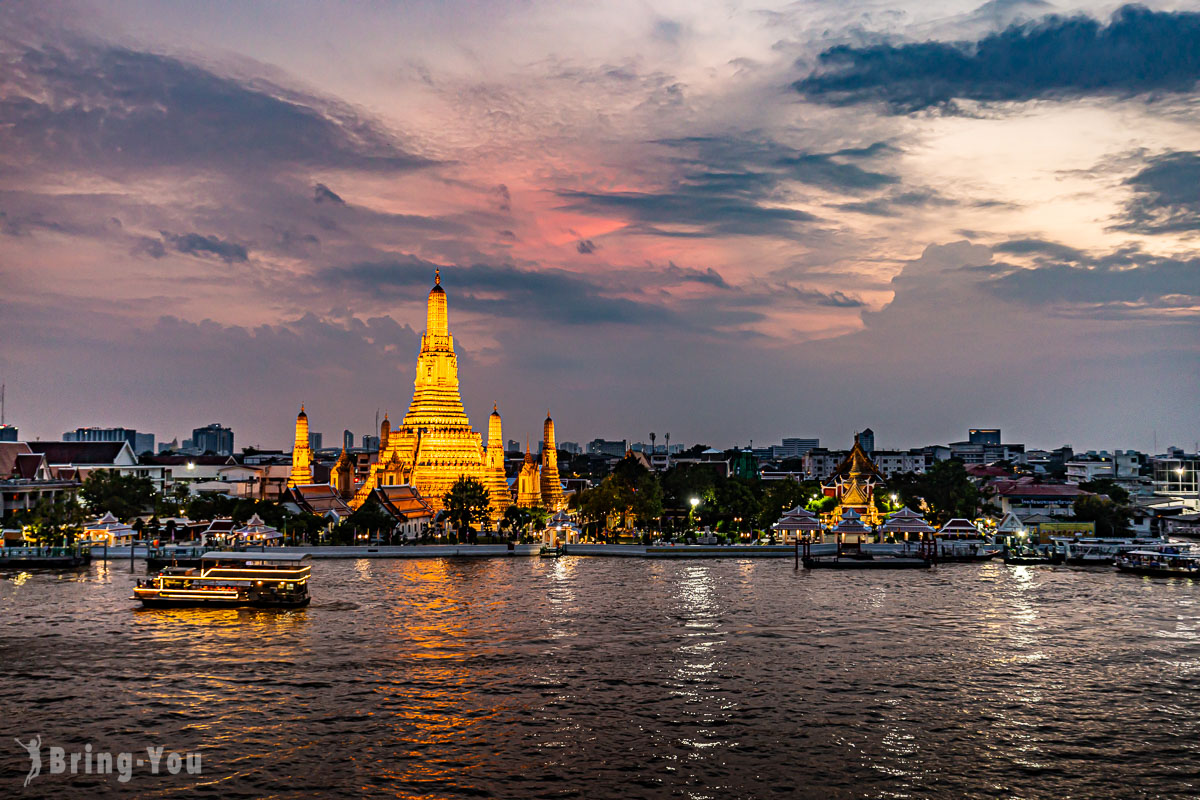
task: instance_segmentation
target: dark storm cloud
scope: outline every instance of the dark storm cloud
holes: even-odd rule
[[[840,210],[850,211],[875,216],[891,217],[900,215],[903,209],[953,205],[954,201],[948,199],[931,190],[922,189],[904,192],[896,192],[878,197],[873,199],[837,204],[834,207]]]
[[[986,101],[1022,101],[1044,97],[1066,97],[1099,94],[1128,95],[1154,91],[1183,92],[1192,89],[1200,76],[1200,14],[1192,12],[1159,12],[1128,4],[1117,10],[1107,25],[1086,16],[1048,16],[1039,21],[1016,25],[975,42],[935,42],[834,47],[820,54],[821,68],[793,85],[796,90],[810,98],[836,104],[882,100],[901,113],[950,103],[955,99]]]
[[[841,291],[835,291],[827,293],[810,289],[789,286],[788,289],[793,296],[806,303],[814,305],[838,308],[865,308],[866,304],[860,299],[846,294]]]
[[[794,237],[799,224],[817,222],[818,216],[789,206],[797,186],[812,186],[823,190],[860,196],[899,183],[898,176],[864,167],[855,163],[899,152],[885,142],[827,152],[800,151],[774,142],[732,137],[689,137],[655,141],[671,150],[671,162],[679,166],[676,178],[660,191],[632,192],[560,191],[558,195],[567,201],[566,209],[599,215],[618,214],[632,220],[635,231],[666,236],[772,235]]]
[[[387,132],[346,105],[262,83],[240,81],[164,55],[102,45],[73,43],[56,46],[0,47],[0,151],[93,168],[116,164],[145,169],[156,165],[258,168],[281,163],[406,171],[429,163],[405,151]]]
[[[215,236],[194,233],[180,234],[173,234],[162,231],[163,240],[170,245],[178,252],[185,254],[204,256],[214,256],[228,263],[248,261],[248,251],[246,247],[237,243],[223,240]]]
[[[581,240],[577,242],[576,247],[578,253],[586,255],[590,255],[596,251],[597,247],[593,241],[589,239],[585,240]]]
[[[1082,251],[1062,244],[1039,239],[1026,238],[1007,241],[992,246],[993,251],[1000,253],[1015,255],[1027,255],[1067,262],[1082,262],[1086,257]]]
[[[1134,191],[1134,197],[1126,204],[1123,219],[1113,228],[1147,234],[1191,231],[1200,233],[1200,152],[1169,152],[1147,160],[1149,165],[1124,182]]]
[[[985,282],[985,286],[999,296],[1033,305],[1058,304],[1172,308],[1200,305],[1200,258],[1170,258],[1149,255],[1130,247],[1101,257],[1092,258],[1065,247],[1062,253],[1072,255],[1077,263],[1049,263],[1030,269],[1017,269]],[[1054,250],[1052,246],[1028,251],[1045,253]]]
[[[720,274],[712,268],[702,270],[677,266],[674,262],[670,262],[663,274],[670,279],[677,282],[692,282],[710,285],[722,289],[730,289],[731,287]]]
[[[314,203],[330,202],[342,206],[346,205],[345,200],[322,183],[317,183],[314,188]]]
[[[529,319],[536,315],[544,320],[570,324],[623,323],[674,321],[674,313],[660,307],[604,294],[597,286],[574,274],[558,270],[528,271],[509,266],[476,265],[442,267],[444,283],[451,294],[453,306],[491,315]],[[327,269],[318,274],[317,280],[325,284],[384,296],[409,297],[428,288],[435,264],[413,256]]]

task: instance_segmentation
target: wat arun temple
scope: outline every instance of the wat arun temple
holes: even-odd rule
[[[525,462],[517,478],[518,491],[515,498],[505,473],[501,417],[495,405],[490,416],[486,447],[466,414],[460,394],[457,359],[448,323],[447,295],[441,285],[439,269],[427,300],[427,321],[417,362],[413,397],[406,416],[394,429],[386,415],[381,424],[378,456],[361,482],[356,480],[354,466],[344,449],[332,471],[328,488],[352,509],[360,508],[376,492],[398,486],[414,490],[435,512],[444,509],[444,495],[462,478],[478,480],[488,492],[490,521],[497,523],[511,504],[543,507],[553,512],[565,509],[566,502],[558,469],[554,424],[548,413],[544,423],[541,457],[536,463],[527,449]],[[312,455],[309,443],[308,418],[302,406],[296,421],[296,433],[289,487],[313,486]]]

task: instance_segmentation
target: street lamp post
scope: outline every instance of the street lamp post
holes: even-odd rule
[[[696,508],[700,502],[700,499],[696,497],[691,497],[689,501],[690,502],[689,517],[689,530],[695,530],[695,524],[694,517]]]

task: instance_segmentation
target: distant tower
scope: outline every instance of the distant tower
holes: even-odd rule
[[[502,431],[502,421],[496,403],[489,419],[488,439],[486,448],[484,484],[488,492],[490,503],[490,515],[498,521],[513,502],[506,478],[504,462],[504,443]]]
[[[344,447],[331,473],[331,483],[336,493],[345,500],[352,497],[355,491],[354,480],[354,468]]]
[[[562,488],[557,462],[557,454],[554,424],[548,412],[544,422],[543,445],[540,481],[540,492],[544,506],[551,512],[558,511],[565,507],[565,499]]]
[[[382,455],[388,449],[390,433],[390,422],[385,411],[384,419],[380,426],[379,445],[379,451]]]
[[[857,438],[863,450],[870,456],[875,450],[875,436],[874,432],[871,428],[867,428],[858,434]]]
[[[299,485],[307,485],[313,482],[311,466],[311,451],[309,445],[308,419],[303,404],[296,420],[294,447],[292,457],[292,465],[288,485],[292,487]]]
[[[517,502],[518,506],[527,508],[542,505],[540,482],[537,463],[531,455],[527,441],[524,461],[518,476],[518,495]]]

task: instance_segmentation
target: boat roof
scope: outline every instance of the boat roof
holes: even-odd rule
[[[1164,558],[1186,558],[1193,559],[1197,558],[1198,554],[1193,552],[1171,553],[1167,553],[1155,550],[1136,550],[1132,551],[1128,551],[1123,555],[1135,555],[1152,556]]]
[[[274,553],[234,552],[222,551],[220,552],[208,552],[202,555],[202,560],[228,560],[261,561],[296,562],[311,558],[309,553]]]

